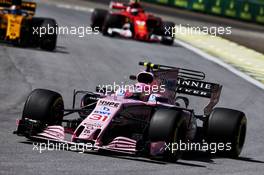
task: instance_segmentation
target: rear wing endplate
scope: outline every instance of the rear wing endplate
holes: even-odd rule
[[[34,15],[35,13],[37,4],[34,2],[27,1],[23,1],[21,5],[21,9],[27,11],[30,15]],[[10,8],[13,5],[12,0],[0,0],[0,9]]]
[[[195,96],[207,98],[211,99],[210,100],[209,104],[204,108],[204,114],[209,116],[213,108],[218,102],[220,98],[222,87],[222,85],[217,84],[209,82],[203,81],[205,78],[205,73],[200,71],[169,66],[149,63],[150,62],[139,62],[139,65],[146,67],[146,71],[152,71],[162,79],[167,79],[167,85],[170,80],[169,84],[173,85],[175,93],[175,98],[177,93]],[[170,72],[175,72],[173,78],[169,77]]]
[[[182,78],[178,79],[178,85],[176,91],[178,93],[195,96],[201,97],[208,98],[210,99],[209,103],[204,109],[204,114],[209,116],[213,108],[219,101],[221,93],[222,87],[221,85],[209,82],[204,81],[185,79],[180,79]]]
[[[34,2],[29,2],[26,1],[22,2],[22,9],[26,11],[32,15],[34,15],[36,10],[37,4]]]

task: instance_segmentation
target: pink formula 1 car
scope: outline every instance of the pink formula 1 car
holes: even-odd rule
[[[62,97],[59,93],[48,90],[40,89],[36,89],[31,92],[25,104],[22,117],[17,123],[18,127],[15,133],[20,136],[25,136],[31,140],[35,139],[74,144],[90,144],[93,151],[98,151],[103,150],[149,157],[154,158],[162,158],[168,161],[176,161],[186,151],[210,151],[214,145],[215,153],[221,156],[238,157],[243,147],[246,134],[246,118],[244,113],[236,110],[224,108],[214,108],[218,101],[220,96],[222,86],[218,84],[203,81],[205,75],[203,72],[168,66],[140,62],[140,65],[145,66],[146,70],[139,73],[140,74],[130,76],[136,83],[128,87],[120,87],[116,89],[97,88],[96,92],[78,91],[74,91],[73,101],[73,105],[72,109],[64,109],[64,105]],[[194,110],[189,108],[189,104],[188,95],[196,96],[210,99],[209,104],[205,107],[203,115],[197,115]],[[77,113],[79,117],[76,119],[66,119],[69,114]],[[75,106],[76,100],[81,94],[80,108],[76,109]],[[65,134],[70,134],[72,138],[66,139]],[[181,93],[186,96],[180,96]]]

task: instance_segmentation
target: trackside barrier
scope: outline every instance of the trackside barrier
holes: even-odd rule
[[[212,8],[207,8],[208,11],[206,12],[211,13],[217,15],[221,15],[221,16],[223,15],[224,7],[226,0],[210,0],[208,6]]]
[[[229,0],[224,2],[223,12],[223,16],[229,17],[231,18],[235,18],[237,17],[238,1],[236,0]]]
[[[264,24],[264,0],[143,0],[143,1],[152,3],[156,3],[165,5],[178,7],[180,8],[187,9],[192,11],[196,11],[204,13],[232,18],[241,20],[253,22],[261,24]]]
[[[255,22],[264,24],[264,0],[262,4],[260,3],[255,3],[253,4],[253,8],[254,14],[253,14],[255,21]]]
[[[169,0],[156,0],[157,3],[165,4],[169,4]]]
[[[190,8],[188,8],[194,11],[206,12],[208,5],[208,4],[210,0],[189,0],[189,4]]]
[[[248,21],[252,21],[253,19],[253,4],[249,3],[248,1],[244,1],[240,0],[239,2],[238,0],[238,18],[244,20]]]
[[[188,0],[173,0],[172,5],[182,8],[186,8],[184,9],[190,8],[188,7],[189,3]]]

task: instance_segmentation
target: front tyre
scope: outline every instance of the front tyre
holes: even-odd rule
[[[226,150],[218,150],[217,153],[219,156],[226,157],[237,158],[240,154],[242,150],[245,141],[247,124],[247,120],[245,115],[243,112],[235,110],[223,108],[215,108],[211,114],[208,121],[207,128],[207,135],[209,143],[213,143],[229,145],[229,146],[224,149]]]
[[[168,145],[176,144],[179,146],[181,142],[185,142],[186,140],[186,123],[180,111],[177,111],[169,109],[158,109],[154,114],[150,122],[149,131],[149,138],[151,142],[156,142],[163,141]],[[174,162],[178,160],[181,156],[183,152],[179,149],[174,150],[168,149],[165,148],[163,155],[162,154],[163,159],[170,162]]]
[[[161,43],[165,45],[173,45],[174,43],[174,38],[175,38],[173,34],[173,28],[175,27],[175,23],[171,22],[163,22],[161,32],[162,30],[162,35],[163,33]]]
[[[108,11],[103,9],[94,9],[94,10],[91,16],[91,26],[94,30],[97,26],[99,29],[99,31],[102,31],[102,28],[106,17],[108,13]]]
[[[26,103],[25,103],[23,112],[22,119],[26,118],[42,122],[43,123],[50,125],[59,125],[62,123],[63,115],[64,103],[62,97],[59,93],[52,91],[44,89],[34,89],[30,94],[27,99]]]
[[[104,20],[104,24],[102,28],[102,34],[106,36],[114,36],[114,33],[109,33],[108,30],[110,28],[117,28],[121,29],[123,26],[125,21],[125,17],[124,17],[121,15],[111,14],[109,13],[106,17],[105,22]]]
[[[41,49],[48,51],[54,51],[56,49],[57,39],[57,35],[56,31],[57,25],[56,21],[53,19],[44,19],[41,25],[41,28],[45,28],[46,29],[46,33],[41,37],[40,36],[39,44]]]

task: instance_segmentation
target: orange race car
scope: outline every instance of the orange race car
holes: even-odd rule
[[[57,25],[55,19],[34,17],[35,11],[37,6],[35,2],[29,2],[18,0],[0,0],[0,40],[17,46],[28,47],[39,47],[44,50],[52,51],[56,48],[57,38],[57,34],[49,32],[50,28],[55,28]],[[45,31],[45,34],[39,36],[39,30]]]

